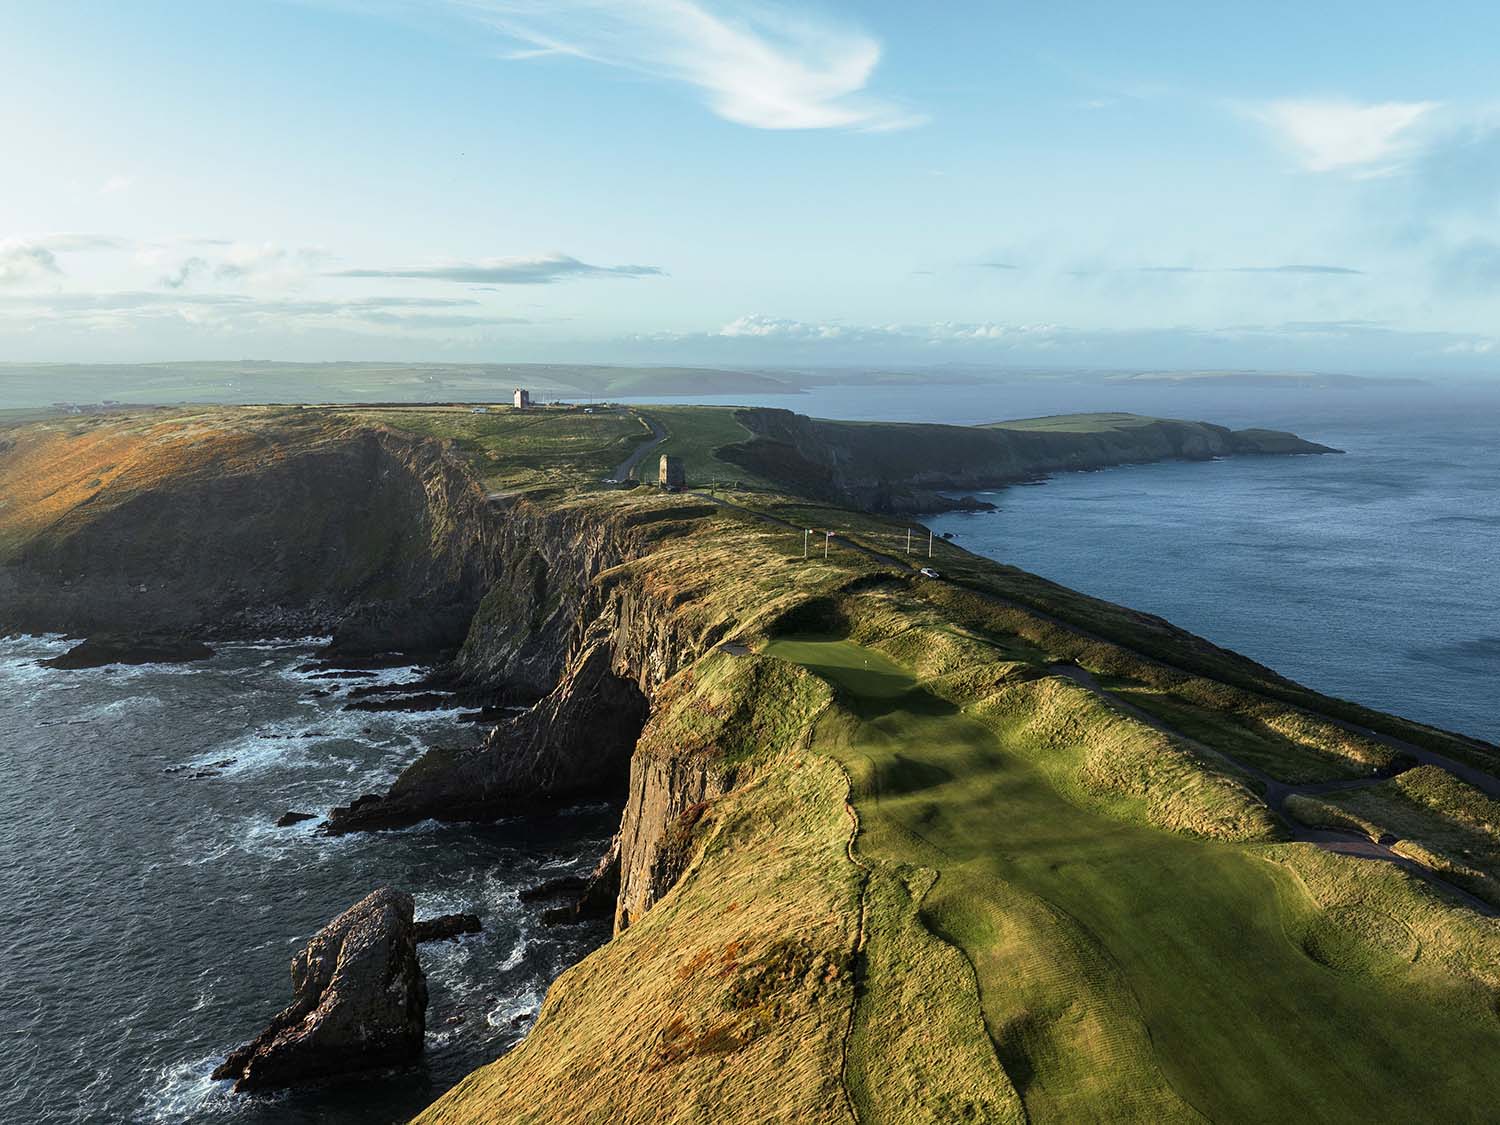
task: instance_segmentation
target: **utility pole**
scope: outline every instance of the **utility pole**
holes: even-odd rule
[[[931,558],[933,553],[933,533],[929,528],[929,540],[928,557]]]
[[[833,533],[830,531],[825,531],[825,552],[824,556],[825,560],[828,558],[829,550],[829,544]]]
[[[809,541],[812,529],[804,529],[804,551],[803,558],[806,559],[809,557]]]
[[[906,535],[906,553],[911,555],[912,547],[912,529],[908,527]]]

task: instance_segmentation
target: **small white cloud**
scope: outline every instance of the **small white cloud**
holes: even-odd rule
[[[104,195],[114,194],[126,191],[132,187],[135,181],[133,177],[121,174],[114,174],[104,181],[99,190],[99,194]]]
[[[1347,170],[1363,175],[1389,174],[1413,150],[1413,128],[1440,105],[1434,101],[1363,103],[1339,99],[1281,99],[1250,108],[1250,115],[1270,128],[1297,153],[1305,169],[1315,172]]]
[[[721,327],[716,334],[725,337],[773,338],[810,340],[815,339],[838,339],[846,333],[840,325],[811,323],[756,314],[748,314],[737,318]]]
[[[932,345],[1004,342],[1008,344],[1038,344],[1062,330],[1059,326],[1050,324],[1022,325],[1002,325],[991,322],[975,323],[945,321],[922,325],[871,325],[857,326],[829,323],[806,322],[749,313],[722,326],[714,335],[721,337],[820,342],[862,343],[899,341]]]

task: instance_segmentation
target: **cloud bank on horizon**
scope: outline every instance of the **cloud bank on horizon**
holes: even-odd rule
[[[1067,13],[980,5],[798,4],[761,0],[307,0],[299,4],[108,10],[82,30],[58,5],[23,8],[0,46],[0,66],[21,89],[57,89],[46,77],[65,65],[79,80],[26,114],[0,118],[0,147],[15,157],[0,192],[0,349],[8,359],[99,360],[237,357],[839,364],[950,362],[1111,366],[1312,366],[1353,371],[1492,370],[1500,351],[1500,116],[1488,71],[1464,47],[1500,30],[1500,11],[1476,3],[1442,26],[1392,2],[1367,5],[1356,35],[1332,13],[1236,11],[1201,21],[1185,3],[1146,13],[1106,11],[1084,25]]]

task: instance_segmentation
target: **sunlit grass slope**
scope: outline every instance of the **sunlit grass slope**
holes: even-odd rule
[[[1267,849],[1159,831],[1135,822],[1127,801],[1104,813],[1076,794],[1091,723],[1059,731],[1037,714],[1066,703],[1014,699],[1016,686],[961,704],[944,699],[878,650],[839,640],[783,639],[765,651],[808,667],[839,687],[841,707],[824,718],[815,747],[836,756],[852,774],[862,829],[857,852],[899,870],[932,869],[937,877],[921,908],[929,927],[962,949],[976,970],[986,1021],[999,1057],[1035,1120],[1284,1120],[1289,1105],[1304,1119],[1479,1120],[1500,1079],[1493,1067],[1500,1029],[1481,992],[1457,980],[1434,981],[1424,968],[1320,913],[1296,874],[1303,848]],[[1417,909],[1398,898],[1362,909],[1361,923],[1393,931],[1404,946]],[[1328,863],[1366,867],[1365,861],[1318,857],[1310,866],[1316,876]],[[1309,954],[1338,947],[1337,964]],[[1424,1077],[1434,1058],[1443,1059],[1441,1076]]]

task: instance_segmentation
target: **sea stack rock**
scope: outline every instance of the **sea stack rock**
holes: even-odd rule
[[[303,1085],[414,1061],[422,1052],[427,992],[425,980],[417,961],[413,896],[390,887],[373,891],[326,926],[290,961],[294,999],[254,1040],[230,1054],[212,1076],[216,1079],[234,1079],[237,1092]]]

